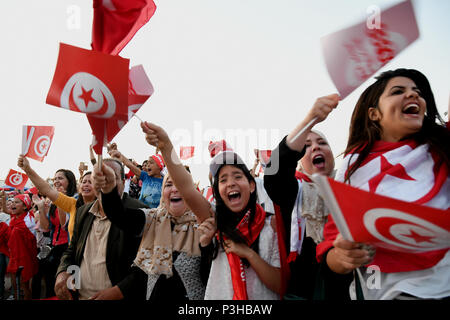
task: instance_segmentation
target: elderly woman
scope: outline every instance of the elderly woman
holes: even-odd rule
[[[134,264],[134,271],[142,275],[135,279],[144,279],[147,274],[147,299],[151,301],[173,301],[200,300],[204,298],[205,285],[202,281],[201,268],[200,233],[195,215],[190,210],[182,197],[173,183],[169,175],[165,175],[162,186],[162,194],[160,204],[157,208],[149,209],[125,209],[115,189],[116,187],[114,173],[109,167],[102,165],[101,170],[96,166],[94,170],[94,185],[97,190],[101,190],[102,205],[105,213],[110,221],[122,229],[134,232],[137,236],[142,234],[142,240]]]

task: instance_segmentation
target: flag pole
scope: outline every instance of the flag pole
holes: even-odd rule
[[[309,128],[314,122],[315,121],[317,120],[317,117],[314,117],[310,122],[295,135],[295,137],[290,140],[291,145],[301,134],[303,134],[308,128],[309,130]]]

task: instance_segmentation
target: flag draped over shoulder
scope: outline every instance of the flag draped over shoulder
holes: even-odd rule
[[[325,226],[324,235],[325,240],[317,246],[317,255],[320,260],[331,247],[338,233],[350,240],[370,243],[378,247],[372,263],[379,266],[382,272],[404,272],[430,268],[440,261],[450,247],[450,201],[447,191],[450,187],[449,171],[444,162],[425,144],[419,146],[414,140],[406,140],[399,142],[391,142],[377,141],[366,159],[350,178],[350,186],[342,184],[347,170],[356,159],[356,154],[351,153],[344,157],[342,166],[336,173],[336,180],[321,184],[322,193],[332,215]]]
[[[156,9],[155,3],[151,0],[94,0],[93,5],[94,11],[93,18],[92,41],[92,49],[98,51],[113,55],[117,55],[127,44],[141,27],[146,24],[153,15]]]

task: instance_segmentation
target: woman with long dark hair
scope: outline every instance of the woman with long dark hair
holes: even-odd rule
[[[427,78],[419,71],[412,69],[399,69],[382,73],[361,95],[353,111],[348,142],[342,167],[337,171],[335,179],[367,191],[413,203],[445,210],[450,208],[450,137],[449,128],[439,115],[431,88]],[[362,288],[357,296],[367,299],[438,299],[450,297],[450,255],[448,249],[444,249],[417,253],[413,255],[397,251],[394,257],[391,251],[378,247],[375,252],[364,245],[343,239],[331,217],[324,230],[325,239],[317,248],[317,258],[326,262],[331,271],[337,274],[345,275],[357,270],[356,286]],[[373,271],[367,272],[368,262],[380,269],[377,280],[378,285],[369,285]]]
[[[215,208],[207,201],[195,187],[192,179],[180,161],[166,132],[158,126],[145,122],[140,125],[146,134],[147,143],[158,147],[161,151],[169,173],[179,192],[200,222],[208,221],[211,232],[205,233],[209,238],[210,245],[214,254],[205,295],[205,299],[239,300],[278,299],[282,291],[282,279],[281,274],[278,241],[273,216],[266,213],[256,200],[256,186],[254,178],[240,157],[232,151],[221,152],[214,157],[210,165],[210,171],[213,177],[213,186],[216,203]],[[215,213],[215,224],[211,215],[211,211]],[[217,238],[213,237],[216,232],[217,225]]]

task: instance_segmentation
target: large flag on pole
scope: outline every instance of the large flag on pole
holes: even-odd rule
[[[328,72],[342,99],[348,95],[382,67],[396,56],[419,37],[419,32],[411,0],[400,3],[372,17],[368,20],[325,36],[321,40],[322,50]]]
[[[22,154],[25,156],[42,162],[47,155],[53,138],[54,132],[54,126],[37,126],[23,125],[22,146]]]
[[[12,169],[11,168],[5,180],[5,184],[11,187],[18,189],[24,189],[25,186],[28,180],[28,176],[26,174],[18,172]]]
[[[48,104],[87,114],[96,142],[93,148],[97,154],[101,154],[107,131],[107,120],[112,119],[124,121],[128,121],[128,105],[129,59],[84,49],[61,43],[58,60],[53,80],[46,100]]]
[[[155,3],[151,0],[94,0],[93,6],[94,10],[93,17],[92,44],[92,49],[98,51],[115,55],[119,54],[139,29],[148,22],[153,15],[156,9]]]
[[[379,265],[382,272],[390,272],[390,270],[397,270],[409,271],[420,268],[423,264],[433,265],[441,259],[450,247],[450,209],[444,210],[429,207],[409,202],[402,201],[362,190],[320,175],[314,175],[313,180],[319,187],[327,206],[330,210],[333,220],[342,236],[346,239],[357,242],[372,244],[378,249],[372,264]]]

